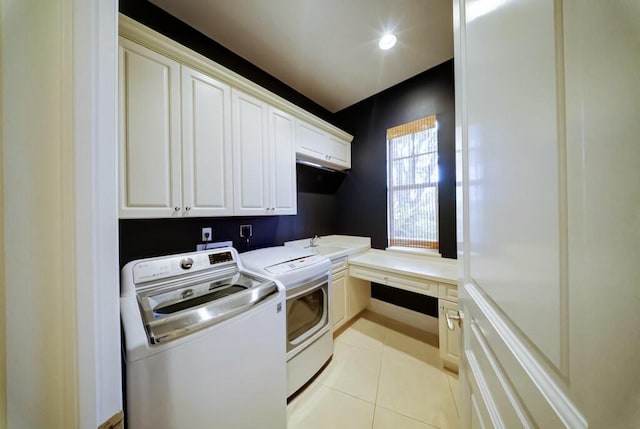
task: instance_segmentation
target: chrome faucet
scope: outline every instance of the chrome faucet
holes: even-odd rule
[[[321,238],[317,235],[314,236],[314,237],[310,239],[310,245],[307,247],[316,247],[319,246],[315,243]]]

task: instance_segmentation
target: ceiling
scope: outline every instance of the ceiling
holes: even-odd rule
[[[437,65],[453,57],[452,0],[194,0],[150,0],[151,2],[198,30],[332,112],[338,111]],[[379,37],[386,31],[394,31],[398,40],[396,46],[386,52],[377,47]]]

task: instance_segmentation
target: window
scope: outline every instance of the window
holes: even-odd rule
[[[437,128],[436,115],[387,129],[388,200],[387,204],[388,216],[388,233],[389,247],[399,246],[417,248],[438,249],[438,161]]]

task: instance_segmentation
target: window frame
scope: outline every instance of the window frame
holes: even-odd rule
[[[387,169],[387,240],[388,248],[400,250],[407,249],[413,252],[438,253],[440,242],[439,238],[440,232],[439,209],[440,205],[439,198],[439,158],[438,127],[436,115],[432,115],[388,129],[386,141]],[[394,235],[394,221],[392,200],[394,192],[412,190],[423,190],[432,187],[435,191],[435,226],[436,240],[426,240],[413,237],[401,238]],[[417,157],[435,153],[438,176],[435,181],[430,181],[423,183],[415,183],[415,161],[413,165],[413,183],[402,185],[391,186],[393,175],[393,162],[402,159],[410,159],[415,160]],[[392,158],[391,141],[396,138],[416,134],[430,128],[435,132],[436,146],[435,151],[417,154],[413,153],[409,156]]]

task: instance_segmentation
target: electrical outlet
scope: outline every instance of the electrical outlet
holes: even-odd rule
[[[252,236],[252,225],[241,225],[240,228],[240,237],[243,238],[247,238]]]
[[[213,239],[212,232],[212,228],[210,227],[205,227],[201,229],[202,235],[202,241],[205,242],[211,241]]]

